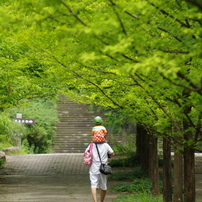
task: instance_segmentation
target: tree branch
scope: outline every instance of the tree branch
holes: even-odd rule
[[[202,12],[202,1],[201,0],[195,1],[197,0],[184,0],[189,3],[190,3],[195,6],[199,8],[197,9],[200,9]]]
[[[187,81],[189,85],[195,89],[196,90],[191,90],[197,92],[202,95],[202,88],[198,88],[193,82],[182,73],[179,71],[178,71],[177,75],[181,78]]]
[[[185,75],[181,73],[177,73],[178,76],[183,79],[187,81],[193,88],[190,88],[184,85],[180,84],[177,83],[168,78],[163,74],[160,72],[160,74],[163,78],[167,80],[171,83],[177,86],[181,87],[190,91],[196,92],[200,94],[201,96],[202,94],[202,88],[198,88],[196,85],[191,82],[191,80],[186,77],[185,76]]]
[[[138,19],[138,16],[135,15],[130,13],[131,12],[126,11],[124,12],[134,18]]]
[[[92,84],[94,86],[98,89],[99,89],[99,90],[106,98],[110,100],[113,104],[121,109],[123,109],[123,107],[116,102],[109,96],[105,93],[103,89],[100,88],[98,84],[96,84],[89,80],[85,78],[81,75],[77,73],[78,72],[72,70],[64,64],[58,60],[54,55],[53,57],[57,63],[66,68],[68,68],[68,70],[72,72],[72,73],[76,75],[83,80],[84,80],[88,83]]]
[[[82,19],[77,16],[79,15],[76,15],[73,11],[67,4],[62,1],[60,2],[68,9],[72,16],[74,16],[82,25],[87,26],[87,25]]]
[[[161,51],[167,53],[180,54],[189,54],[189,52],[187,52],[179,50],[168,50],[158,49]]]
[[[154,4],[149,1],[151,0],[147,0],[147,2],[158,10],[163,14],[171,18],[183,26],[189,28],[189,26],[185,23],[184,23],[175,17],[170,14],[164,10],[159,8],[159,7]]]
[[[161,103],[148,91],[141,85],[140,86],[143,90],[144,88],[144,91],[150,96],[148,97],[152,97],[151,98],[163,112],[170,120],[177,129],[178,127],[178,126],[175,122],[171,115],[169,114]],[[141,81],[143,79],[139,76],[141,75],[135,74]]]
[[[170,32],[163,28],[159,27],[157,27],[158,29],[169,34],[174,38],[180,42],[181,42],[183,41],[176,36],[173,36]]]
[[[121,27],[124,34],[127,35],[127,33],[123,23],[118,13],[114,7],[114,6],[118,6],[111,0],[108,0],[111,2],[112,8],[114,11],[116,15]]]

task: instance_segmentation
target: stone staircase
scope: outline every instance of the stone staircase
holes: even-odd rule
[[[56,125],[56,134],[54,144],[52,147],[52,152],[57,153],[83,153],[85,149],[88,145],[92,139],[91,130],[94,125],[93,121],[94,117],[99,115],[103,117],[103,113],[97,112],[96,108],[90,110],[88,105],[81,104],[75,103],[70,100],[66,98],[61,98],[58,102],[58,108],[59,118],[60,122]]]

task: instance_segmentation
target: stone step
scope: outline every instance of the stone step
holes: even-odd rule
[[[62,148],[60,147],[76,148],[80,147],[84,147],[92,141],[88,140],[84,141],[86,142],[82,141],[76,141],[78,142],[74,141],[76,142],[71,141],[67,142],[61,142],[63,141],[59,142],[61,141],[58,142],[54,142],[56,143],[52,146],[56,148],[58,147]]]
[[[88,137],[90,138],[77,139],[73,139],[63,138],[57,138],[54,143],[59,143],[63,144],[64,142],[64,144],[69,143],[85,143],[91,141],[92,141],[92,137]]]
[[[61,122],[56,124],[56,127],[71,127],[69,128],[78,127],[85,127],[90,129],[91,130],[94,125],[92,123],[86,122],[77,122],[74,121],[70,122]]]
[[[59,116],[60,117],[64,117],[62,116],[67,117],[79,117],[84,118],[82,117],[89,118],[90,119],[91,117],[91,119],[95,117],[96,116],[98,115],[94,115],[87,113],[83,112],[81,113],[80,111],[80,113],[77,111],[71,111],[73,112],[67,111],[60,111],[58,112]]]
[[[93,140],[92,139],[91,137],[80,139],[76,139],[66,138],[60,137],[62,138],[57,138],[54,143],[57,144],[55,143],[65,144],[69,143],[68,144],[72,143],[70,144],[75,143],[73,144],[81,143],[85,143]]]
[[[85,149],[81,148],[82,149],[76,149],[73,148],[69,149],[55,149],[53,150],[55,154],[56,153],[84,153]]]
[[[84,152],[85,149],[89,143],[92,139],[91,130],[94,125],[93,121],[94,117],[99,115],[103,117],[101,112],[97,112],[96,108],[95,107],[91,108],[89,107],[90,105],[79,104],[71,101],[66,98],[60,96],[60,100],[58,100],[57,106],[59,118],[59,123],[56,124],[56,128],[55,130],[56,134],[54,144],[51,149],[55,152],[68,153],[73,153],[71,152],[77,153]]]
[[[82,121],[86,122],[84,121],[88,122],[92,122],[93,123],[94,116],[90,115],[92,116],[84,116],[86,117],[82,116],[72,116],[66,115],[68,116],[62,115],[60,116],[59,114],[59,118],[61,122],[62,120],[65,121],[71,121],[69,122],[74,121],[82,122]]]
[[[80,105],[73,103],[69,103],[67,104],[57,104],[57,108],[60,112],[60,110],[65,110],[70,111],[75,110],[79,111],[80,110],[84,110],[90,113],[93,113],[98,110],[95,108],[89,108],[89,106],[87,105],[81,105],[80,103]]]
[[[63,128],[65,129],[59,128],[61,129],[57,129],[56,132],[58,135],[89,135],[92,133],[90,131],[86,129],[86,130],[71,129],[73,130],[68,129],[68,132],[67,129]]]

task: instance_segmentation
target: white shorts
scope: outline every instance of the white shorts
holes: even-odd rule
[[[90,174],[91,188],[99,188],[103,190],[107,190],[107,175],[104,175],[100,173],[101,174]]]

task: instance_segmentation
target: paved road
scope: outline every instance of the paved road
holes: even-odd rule
[[[33,155],[7,156],[6,167],[0,173],[0,202],[15,202],[19,201],[24,202],[92,202],[90,191],[90,187],[88,175],[88,167],[83,164],[83,154],[37,154]],[[196,179],[197,197],[198,201],[202,202],[202,155],[196,155]],[[113,193],[109,191],[105,202],[112,202],[117,197],[117,193]],[[109,181],[108,186],[110,189],[117,182]]]

